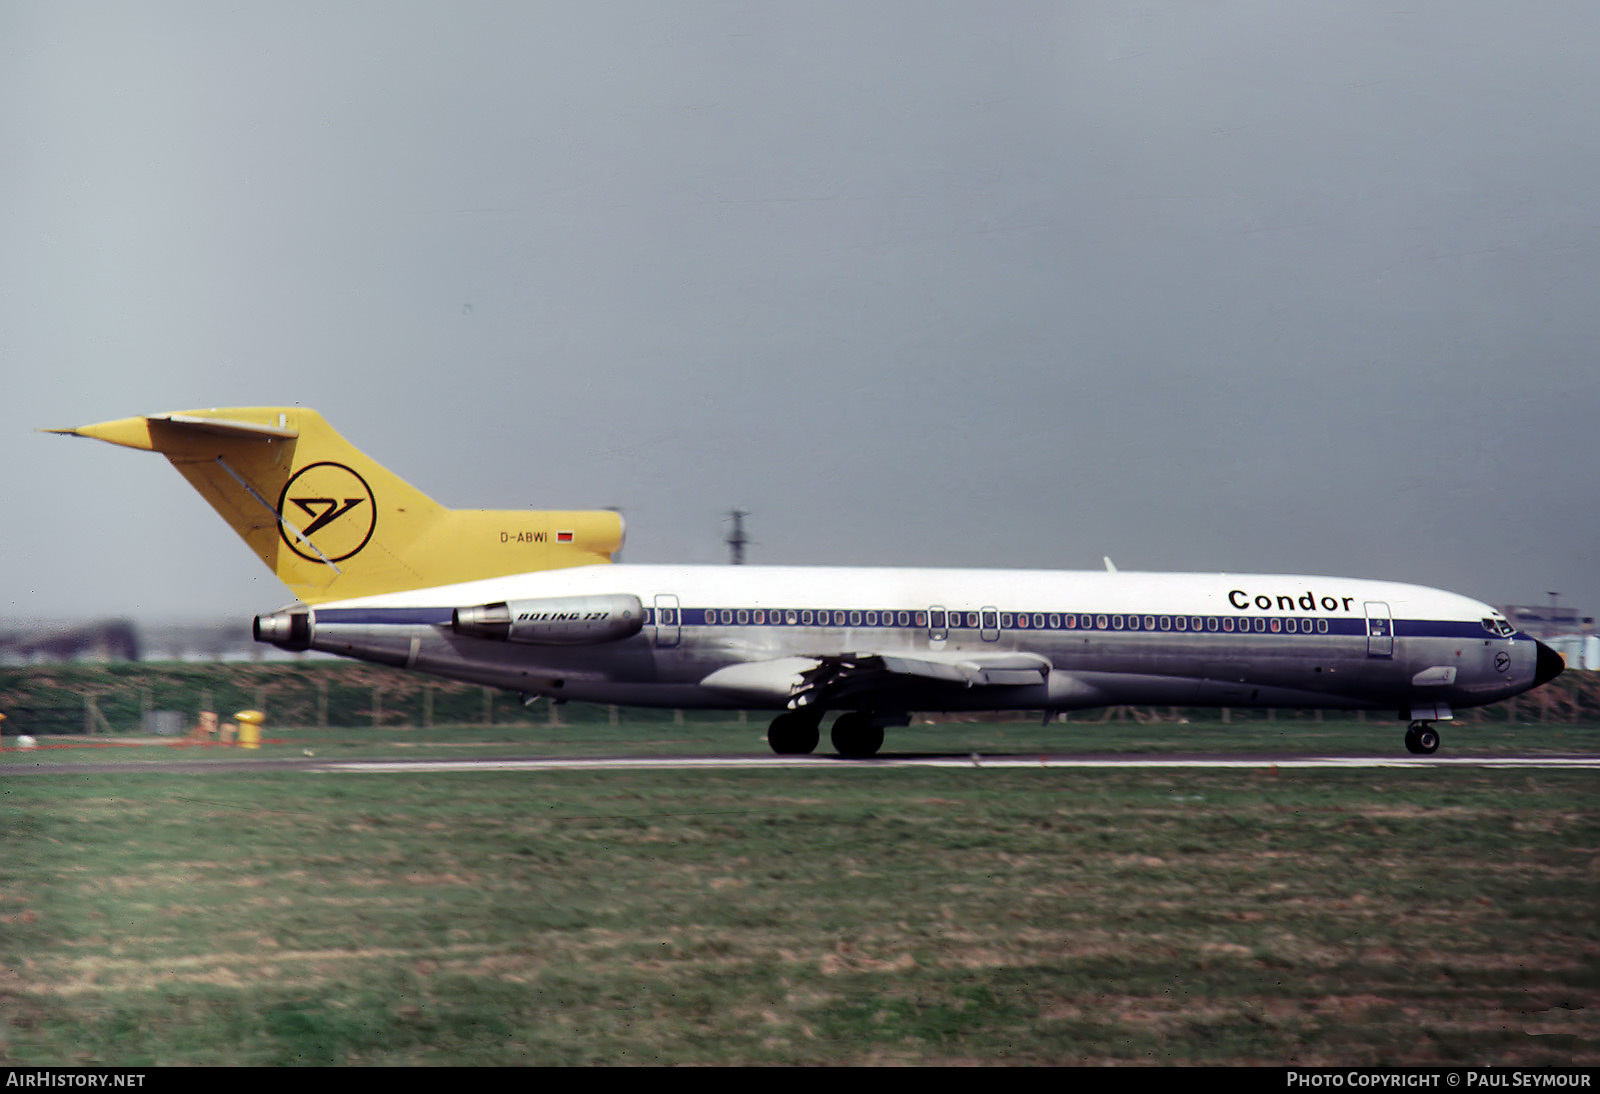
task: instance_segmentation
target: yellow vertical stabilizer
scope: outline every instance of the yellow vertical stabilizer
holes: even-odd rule
[[[503,511],[446,509],[351,445],[314,411],[295,407],[252,407],[185,411],[131,418],[54,431],[162,453],[296,595],[309,604],[541,570],[608,562],[622,544],[622,518],[611,511]]]

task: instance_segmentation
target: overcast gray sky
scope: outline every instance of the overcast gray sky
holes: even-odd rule
[[[632,562],[722,562],[726,510],[748,509],[752,563],[1099,568],[1304,572],[1416,580],[1502,603],[1561,600],[1600,610],[1596,492],[1600,390],[1600,4],[1489,0],[975,3],[117,3],[10,0],[0,5],[0,448],[9,517],[0,530],[0,619],[127,615],[150,620],[244,616],[285,603],[288,594],[161,458],[31,431],[170,409],[292,402],[320,409],[350,440],[448,505],[623,508]]]

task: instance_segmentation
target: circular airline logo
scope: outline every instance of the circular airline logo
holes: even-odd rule
[[[343,464],[325,461],[307,465],[296,472],[286,483],[279,500],[280,534],[286,544],[301,557],[318,562],[338,562],[355,555],[365,547],[375,529],[376,517],[375,499],[370,487],[360,475]]]

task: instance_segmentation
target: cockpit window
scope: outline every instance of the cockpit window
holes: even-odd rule
[[[1488,617],[1481,620],[1483,627],[1491,633],[1501,637],[1511,637],[1514,633],[1514,629],[1508,621],[1501,617]]]

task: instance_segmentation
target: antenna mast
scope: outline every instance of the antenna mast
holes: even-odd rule
[[[735,509],[729,513],[733,525],[725,541],[730,549],[730,560],[733,565],[744,565],[744,549],[748,541],[744,533],[743,518],[750,514],[746,511]]]

